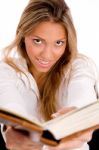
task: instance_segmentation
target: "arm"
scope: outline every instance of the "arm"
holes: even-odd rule
[[[21,132],[17,130],[16,130],[13,128],[9,126],[8,126],[5,132],[6,138],[6,146],[7,148],[13,150],[11,149],[24,150],[41,150],[42,146],[43,145],[39,142],[40,143],[34,142],[33,142],[29,136],[28,131],[27,133],[25,132]]]
[[[9,109],[17,113],[21,113],[27,116],[27,115],[31,115],[33,114],[29,114],[27,109],[26,106],[25,101],[20,91],[22,90],[20,90],[19,92],[18,85],[17,87],[19,81],[18,78],[17,74],[14,70],[14,69],[9,66],[8,65],[4,63],[0,63],[0,107],[4,107]],[[26,135],[25,135],[22,133],[20,133],[14,130],[13,133],[14,133],[13,135],[13,139],[11,135],[10,137],[10,141],[11,140],[15,139],[15,141],[12,141],[15,142],[16,141],[16,137],[18,140],[17,134],[19,137],[19,141],[21,136],[21,140],[23,136],[23,139],[21,142],[21,145],[23,145],[25,139],[27,139],[27,140],[26,144],[30,142],[28,141],[31,141],[30,137]],[[1,129],[3,137],[7,145],[8,141],[8,139],[9,139],[7,135],[10,134],[9,135],[12,134],[12,130],[11,129],[11,134],[9,129],[7,133],[9,133],[7,134],[3,130],[3,125],[0,126],[2,126]],[[22,81],[20,85],[19,85],[21,89],[23,90],[22,86],[25,84],[22,85]],[[37,98],[35,96],[35,94],[33,98]],[[31,143],[35,145],[35,142]],[[33,146],[32,144],[32,148],[33,150]],[[14,144],[16,143],[12,143]],[[25,144],[24,145],[25,147]]]
[[[19,111],[20,112],[25,113],[24,104],[23,106],[24,102],[24,101],[20,93],[17,85],[18,79],[18,78],[17,74],[13,68],[8,65],[4,63],[0,63],[0,107],[2,107],[2,106],[6,108],[6,107],[17,112]]]
[[[65,84],[63,85],[63,89],[60,89],[60,91],[63,91],[63,96],[64,94],[63,101],[64,101],[63,106],[64,107],[61,111],[61,113],[66,113],[68,107],[74,106],[78,107],[82,107],[97,100],[97,95],[95,89],[95,88],[97,81],[98,76],[97,71],[97,69],[95,65],[92,61],[87,58],[78,58],[77,61],[76,59],[72,65],[72,68],[70,73],[68,87],[65,81]],[[80,148],[80,150],[87,150],[89,149],[87,144],[86,143],[91,140],[93,131],[95,130],[95,128],[91,128],[93,129],[87,130],[84,132],[80,132],[75,135],[74,135],[68,139],[64,139],[67,140],[63,142],[61,146],[61,143],[58,148],[57,146],[57,150],[59,149],[60,150],[62,146],[63,147],[65,148],[67,146],[68,149],[72,149]],[[60,115],[59,112],[58,110],[58,115]],[[60,99],[61,101],[61,97],[60,95]],[[69,146],[71,147],[68,147]]]
[[[97,100],[96,85],[97,85],[98,77],[98,72],[96,67],[93,61],[88,58],[84,57],[80,58],[79,58],[75,60],[72,66],[72,69],[71,70],[69,83],[67,89],[67,106],[71,106],[82,107]]]
[[[6,144],[7,148],[21,150],[21,149],[24,150],[28,149],[29,150],[42,150],[40,149],[45,150],[45,149],[50,150],[58,150],[67,149],[65,150],[75,149],[75,150],[79,148],[83,145],[85,144],[83,143],[90,141],[90,140],[92,136],[92,134],[94,130],[94,128],[81,132],[79,132],[73,135],[63,139],[62,140],[60,144],[58,146],[54,147],[49,146],[45,145],[42,148],[42,144],[35,143],[29,138],[29,134],[27,137],[25,132],[23,135],[21,132],[19,132],[16,130],[10,127],[7,127],[6,131],[5,132],[7,139]],[[66,112],[69,111],[73,109],[74,108],[68,108],[67,110],[65,107],[63,111],[63,109],[59,111],[58,112],[58,113],[51,115],[56,117],[64,113],[68,113]]]
[[[55,148],[53,147],[49,147],[49,150],[59,150],[67,148],[65,149],[69,150],[73,149],[78,150],[85,150],[89,149],[88,146],[87,144],[86,146],[86,142],[89,142],[91,140],[93,132],[95,131],[93,130],[99,129],[99,125],[96,126],[91,128],[84,131],[79,132],[72,135],[68,137],[62,139],[61,143],[56,147]],[[67,111],[71,111],[76,108],[70,107],[68,108],[64,107],[64,108],[60,110],[56,113],[51,116],[53,117],[57,117],[62,114],[69,112]]]

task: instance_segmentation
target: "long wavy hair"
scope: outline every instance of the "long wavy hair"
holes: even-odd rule
[[[18,71],[21,72],[20,68],[18,68],[18,66],[14,64],[13,59],[10,58],[10,54],[13,52],[14,48],[18,54],[25,59],[27,63],[28,69],[31,73],[31,63],[29,58],[26,52],[24,40],[25,37],[33,32],[33,28],[37,25],[43,21],[52,21],[56,23],[59,23],[63,25],[66,31],[67,37],[67,42],[64,54],[61,57],[51,69],[47,74],[47,75],[42,85],[42,88],[38,91],[40,91],[40,100],[39,98],[40,106],[40,111],[45,119],[47,120],[51,119],[51,114],[55,112],[57,108],[56,108],[58,101],[57,103],[56,93],[59,87],[63,77],[63,73],[65,69],[65,73],[71,65],[72,62],[75,58],[77,54],[77,41],[75,28],[73,22],[69,8],[64,0],[30,0],[26,7],[25,8],[22,14],[16,31],[16,35],[14,40],[7,48],[6,46],[5,55],[5,61]]]

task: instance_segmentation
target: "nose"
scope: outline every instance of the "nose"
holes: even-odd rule
[[[53,57],[53,47],[51,45],[47,45],[42,49],[41,54],[42,58],[49,60]]]

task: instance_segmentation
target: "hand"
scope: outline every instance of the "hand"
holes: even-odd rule
[[[6,148],[10,149],[11,150],[41,150],[42,145],[32,141],[29,137],[30,136],[25,135],[24,133],[20,132],[19,131],[14,129],[10,126],[8,126],[5,132],[6,140]]]
[[[57,146],[53,147],[51,146],[45,146],[43,150],[68,150],[77,149],[81,148],[84,144],[91,140],[92,136],[93,130],[88,130],[88,131],[81,133],[83,132],[78,132],[78,133],[66,138],[62,139],[61,143]]]
[[[47,146],[44,147],[44,150],[68,150],[80,148],[86,143],[90,141],[92,137],[93,131],[97,128],[99,128],[99,126],[95,127],[94,127],[81,132],[79,132],[68,137],[62,139],[60,144],[59,145],[55,147]],[[53,118],[61,115],[70,111],[75,111],[76,107],[65,108],[64,106],[64,108],[60,110],[54,114],[51,115],[52,117]]]
[[[78,108],[73,106],[71,107],[64,107],[55,113],[50,116],[53,118],[55,118],[61,115],[69,112],[74,111]]]

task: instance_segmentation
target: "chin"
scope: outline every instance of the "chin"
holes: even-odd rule
[[[38,72],[46,73],[49,72],[50,68],[40,68],[36,70],[38,70]]]

